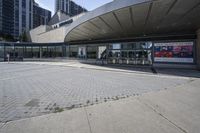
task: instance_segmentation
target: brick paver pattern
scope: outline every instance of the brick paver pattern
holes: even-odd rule
[[[188,78],[179,78],[164,76],[163,77],[152,73],[148,73],[147,75],[130,73],[114,72],[68,67],[46,65],[26,64],[16,64],[12,63],[8,64],[2,62],[0,65],[0,122],[6,122],[50,113],[58,111],[70,109],[83,106],[95,104],[112,100],[116,100],[127,97],[132,96],[136,96],[147,92],[154,91],[158,91],[164,89],[171,88],[188,82],[192,79]]]

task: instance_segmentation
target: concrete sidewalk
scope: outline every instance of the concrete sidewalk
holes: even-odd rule
[[[5,124],[0,124],[0,133],[72,133],[70,132],[79,133],[142,133],[146,132],[151,133],[199,133],[200,129],[200,91],[199,87],[200,83],[200,79],[196,79],[188,84],[185,84],[172,89],[155,92],[148,93],[141,96],[133,97],[116,101],[109,102],[82,108],[66,111],[61,113],[53,114],[32,118],[17,121],[9,122]]]
[[[144,74],[153,74],[151,70],[152,69],[145,69],[147,68],[151,68],[149,67],[142,68],[140,67],[134,69],[136,70],[132,69],[120,69],[120,67],[115,67],[115,68],[107,66],[108,65],[99,65],[85,64],[78,61],[67,61],[69,62],[65,61],[67,62],[12,62],[10,63],[17,64],[27,64],[44,65],[60,66],[67,67],[81,68],[85,69],[100,70],[106,71],[123,72],[131,73]],[[129,68],[131,67],[126,67]]]
[[[85,64],[75,60],[69,60],[71,61],[59,62],[33,62],[35,61],[29,62],[12,62],[10,63],[17,64],[22,64],[45,65],[58,66],[65,67],[69,67],[87,69],[94,70],[109,71],[123,73],[132,73],[140,75],[142,74],[151,76],[156,74],[163,77],[167,76],[181,77],[187,77],[200,78],[200,72],[194,69],[178,69],[174,68],[172,69],[160,68],[156,68],[152,70],[151,66],[125,66],[127,67],[116,65],[117,66],[107,65],[99,65]]]

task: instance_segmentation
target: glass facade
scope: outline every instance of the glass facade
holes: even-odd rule
[[[78,46],[69,46],[69,54],[70,52],[69,57],[76,58],[78,57]]]
[[[29,43],[25,44],[15,43],[0,43],[0,61],[8,60],[6,58],[7,53],[8,54],[10,55],[10,60],[13,61],[18,60],[22,60],[26,58],[52,58],[63,57],[65,52],[63,52],[63,48],[67,47],[66,45],[62,43],[58,44],[37,44],[39,45]]]
[[[4,46],[1,46],[0,44],[0,61],[3,61],[4,59]]]
[[[67,14],[71,16],[74,16],[79,14],[83,12],[87,12],[87,10],[74,2],[70,0],[56,0],[56,1],[55,5],[56,3],[55,12],[57,12],[59,10],[63,11]]]
[[[87,49],[87,55],[86,53],[87,57],[87,58],[94,59],[98,58],[97,57],[97,50],[98,52],[97,48],[99,47],[95,46],[88,46]]]
[[[0,16],[0,34],[4,34],[9,36],[12,35],[13,37],[14,33],[14,9],[13,11],[14,5],[14,0],[1,0],[0,9],[1,10],[0,13],[1,13]]]
[[[113,64],[126,64],[143,65],[151,65],[152,63],[152,49],[153,45],[152,42],[134,42],[132,43],[125,43],[109,44],[108,53],[108,63]]]
[[[0,35],[7,36],[7,38],[11,41],[20,39],[20,35],[24,33],[25,32],[29,31],[29,30],[38,26],[47,24],[51,18],[51,12],[47,10],[40,7],[39,6],[39,5],[32,0],[0,0]]]
[[[38,46],[36,47],[32,47],[32,53],[33,55],[32,54],[33,58],[40,58],[40,47]]]
[[[25,58],[51,58],[66,57],[86,60],[89,59],[100,60],[105,61],[109,64],[115,64],[138,65],[151,65],[154,63],[178,63],[195,64],[195,45],[194,41],[172,41],[170,42],[162,41],[160,42],[139,42],[117,43],[95,44],[90,44],[70,45],[62,43],[43,44],[25,43],[22,44],[18,43],[0,43],[0,61],[6,60],[6,55],[9,54],[11,59],[9,60],[22,60]]]
[[[51,12],[38,6],[35,4],[34,3],[33,10],[33,28],[37,27],[41,25],[45,25],[50,21],[51,17]]]

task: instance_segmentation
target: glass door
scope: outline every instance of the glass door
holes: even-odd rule
[[[9,53],[9,57],[10,59],[8,60],[13,61],[14,61],[15,57],[15,50],[14,46],[6,46],[5,49],[4,56],[5,54],[4,58],[5,56],[4,60],[7,61],[8,59],[7,60],[7,56]]]
[[[136,42],[132,43],[128,43],[116,44],[111,44],[108,51],[108,63],[113,64],[122,64],[139,65],[151,65],[152,63],[152,42]]]
[[[4,61],[4,46],[2,46],[4,45],[0,46],[0,61]]]
[[[135,46],[134,45],[135,53],[135,64],[138,65],[151,65],[152,63],[152,43],[150,42],[139,42],[134,44]]]

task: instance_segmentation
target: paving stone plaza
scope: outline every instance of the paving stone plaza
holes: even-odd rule
[[[51,113],[60,112],[64,110],[68,110],[85,106],[107,102],[113,100],[118,100],[122,98],[131,97],[144,94],[144,93],[166,89],[172,89],[177,86],[191,82],[194,77],[175,76],[170,74],[162,74],[158,72],[157,74],[153,73],[149,68],[144,68],[146,72],[142,73],[132,72],[132,73],[113,71],[109,71],[89,69],[84,68],[58,65],[39,64],[13,63],[0,63],[0,122],[6,123],[5,122],[27,118]],[[192,73],[198,76],[200,72],[188,70],[190,74]]]

